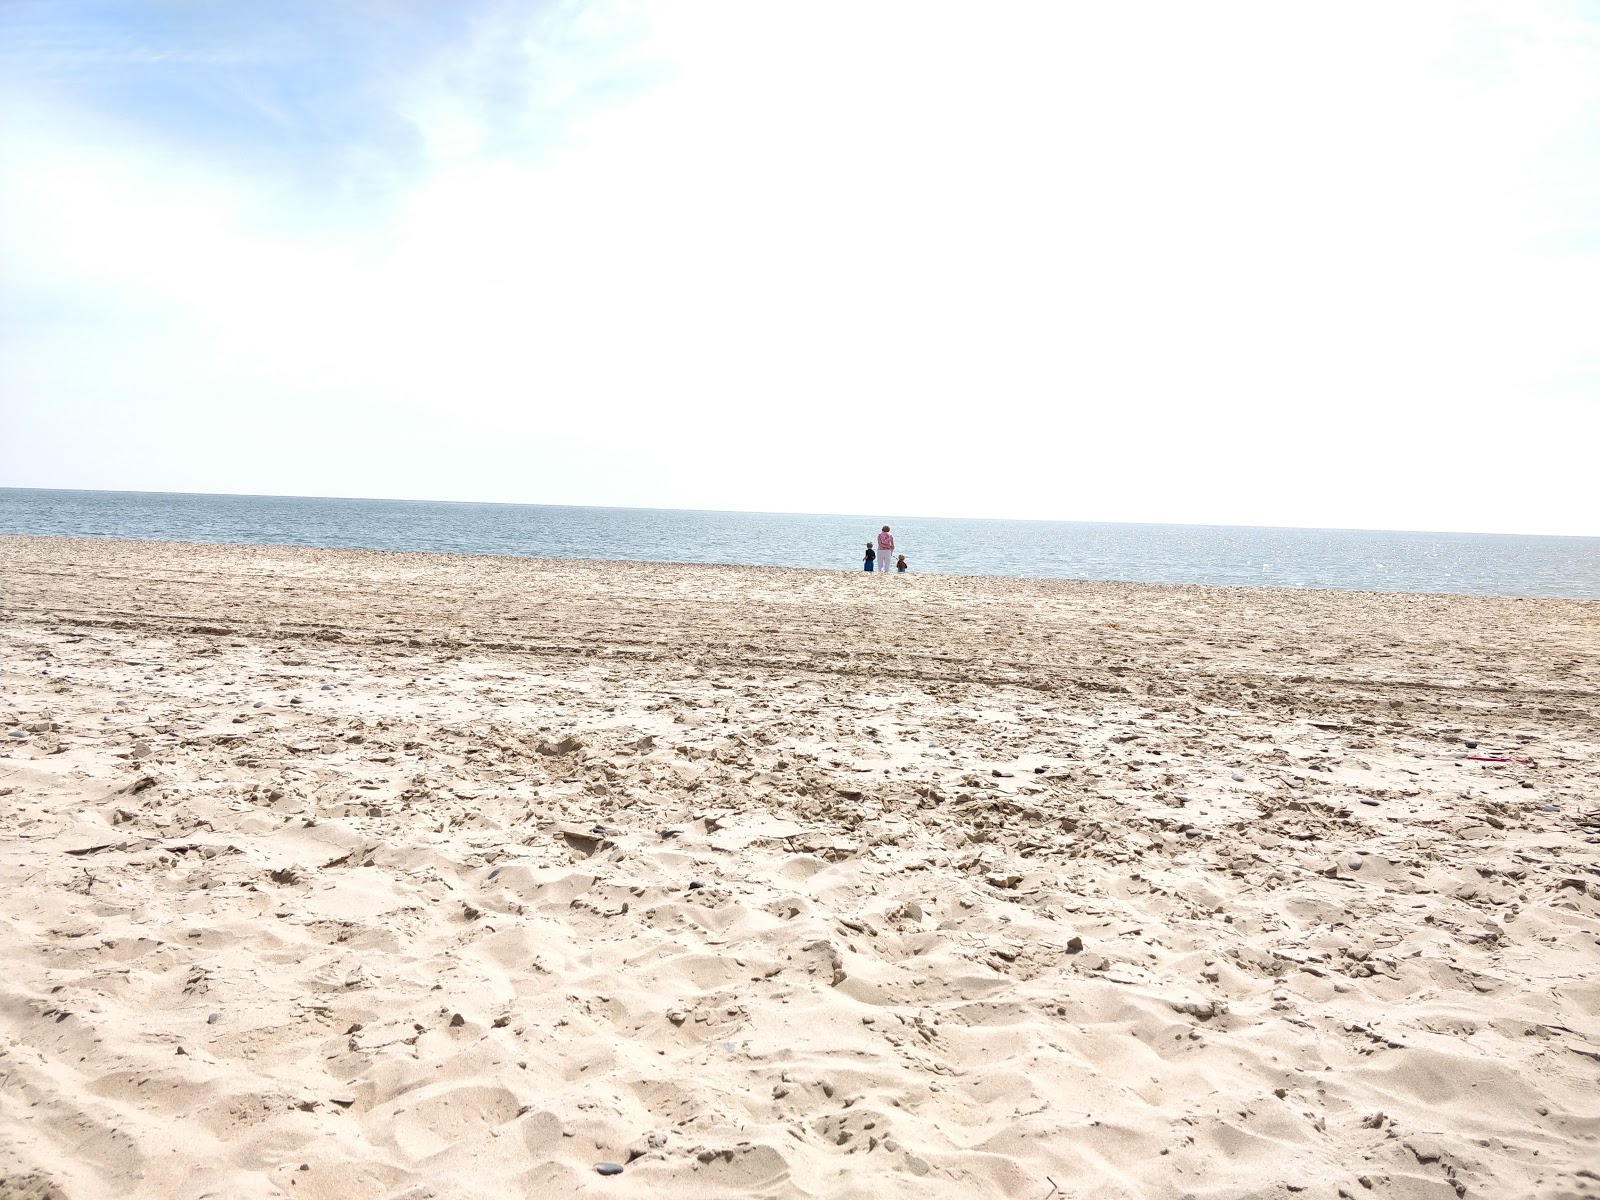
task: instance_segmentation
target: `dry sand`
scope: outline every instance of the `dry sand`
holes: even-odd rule
[[[1600,606],[1595,603],[1148,586],[11,538],[0,540],[4,595],[0,867],[0,1195],[84,1198],[928,1197],[1562,1197],[1600,1195]]]

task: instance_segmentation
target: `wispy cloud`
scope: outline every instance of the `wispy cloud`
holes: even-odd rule
[[[285,4],[266,6],[27,4],[4,7],[8,106],[26,116],[0,148],[0,301],[20,353],[1,366],[7,393],[25,397],[36,447],[19,482],[201,487],[615,502],[1331,524],[1578,529],[1581,434],[1600,431],[1588,363],[1600,319],[1591,213],[1600,190],[1600,24],[1567,7],[1162,5],[1151,14],[1107,6],[1018,5],[980,23],[955,5]],[[859,470],[857,445],[894,444],[896,468]],[[318,415],[311,428],[266,421],[273,411]],[[94,438],[140,447],[134,470]],[[1507,476],[1517,446],[1541,459]]]

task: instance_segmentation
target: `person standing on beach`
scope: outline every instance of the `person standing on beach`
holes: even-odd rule
[[[866,572],[872,572],[875,568],[875,560],[876,556],[871,542],[866,545],[863,563],[863,570]]]
[[[894,539],[890,530],[890,526],[886,524],[877,536],[877,558],[879,565],[878,569],[882,572],[887,572],[891,570],[894,556]]]

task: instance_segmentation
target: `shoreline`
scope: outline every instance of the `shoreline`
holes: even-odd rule
[[[609,559],[507,554],[454,550],[390,549],[356,546],[328,546],[267,542],[217,542],[93,535],[0,533],[0,541],[84,543],[178,548],[187,547],[243,551],[297,551],[461,559],[558,564],[571,563],[605,567],[713,568],[738,570],[792,572],[830,577],[836,575],[868,575],[859,566],[813,567],[798,565],[647,559]],[[1231,584],[1164,582],[1086,577],[963,574],[954,572],[912,571],[904,577],[1051,585],[1117,586],[1131,588],[1215,590],[1225,592],[1263,592],[1290,595],[1321,594],[1384,597],[1412,597],[1437,600],[1478,600],[1541,603],[1600,605],[1600,597],[1564,596],[1535,596],[1485,592],[1430,592],[1347,587],[1295,587],[1265,584]]]
[[[1583,1196],[1600,1142],[1593,1075],[1600,1045],[1600,606],[1583,600],[915,574],[863,585],[860,571],[0,536],[0,793],[5,823],[0,934],[0,1179],[55,1187],[66,1200],[297,1196],[343,1200],[556,1195],[1039,1199],[1054,1179],[1068,1196],[1482,1195]]]

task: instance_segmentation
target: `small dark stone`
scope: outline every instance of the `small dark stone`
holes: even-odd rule
[[[1479,744],[1477,740],[1465,739],[1464,742],[1465,747],[1469,749],[1476,749]]]
[[[687,887],[691,890],[703,889],[706,885],[700,881],[691,881]]]
[[[992,769],[991,774],[993,777],[1000,778],[1009,778],[1013,777],[1013,773],[1009,772],[1005,772],[998,769]]]
[[[680,836],[681,831],[677,830],[663,830],[659,832],[662,839],[670,839]]]
[[[1066,949],[1068,953],[1073,954],[1079,953],[1083,950],[1084,946],[1081,936],[1073,935],[1066,944]]]
[[[1035,774],[1044,774],[1049,769],[1045,766],[1038,766],[1033,769]]]
[[[595,1169],[598,1174],[605,1176],[612,1176],[622,1174],[624,1169],[620,1164],[607,1162],[603,1162],[595,1164]]]
[[[451,1018],[449,1023],[451,1027],[462,1027],[465,1023],[465,1019],[461,1013],[457,1012]]]
[[[257,701],[253,703],[252,707],[258,709],[264,707],[265,703],[264,701]]]
[[[221,1019],[221,1015],[218,1011],[208,1014],[207,1021],[208,1024],[215,1024]]]
[[[1377,800],[1369,798],[1361,798],[1360,803],[1364,805],[1376,807],[1379,803]]]

